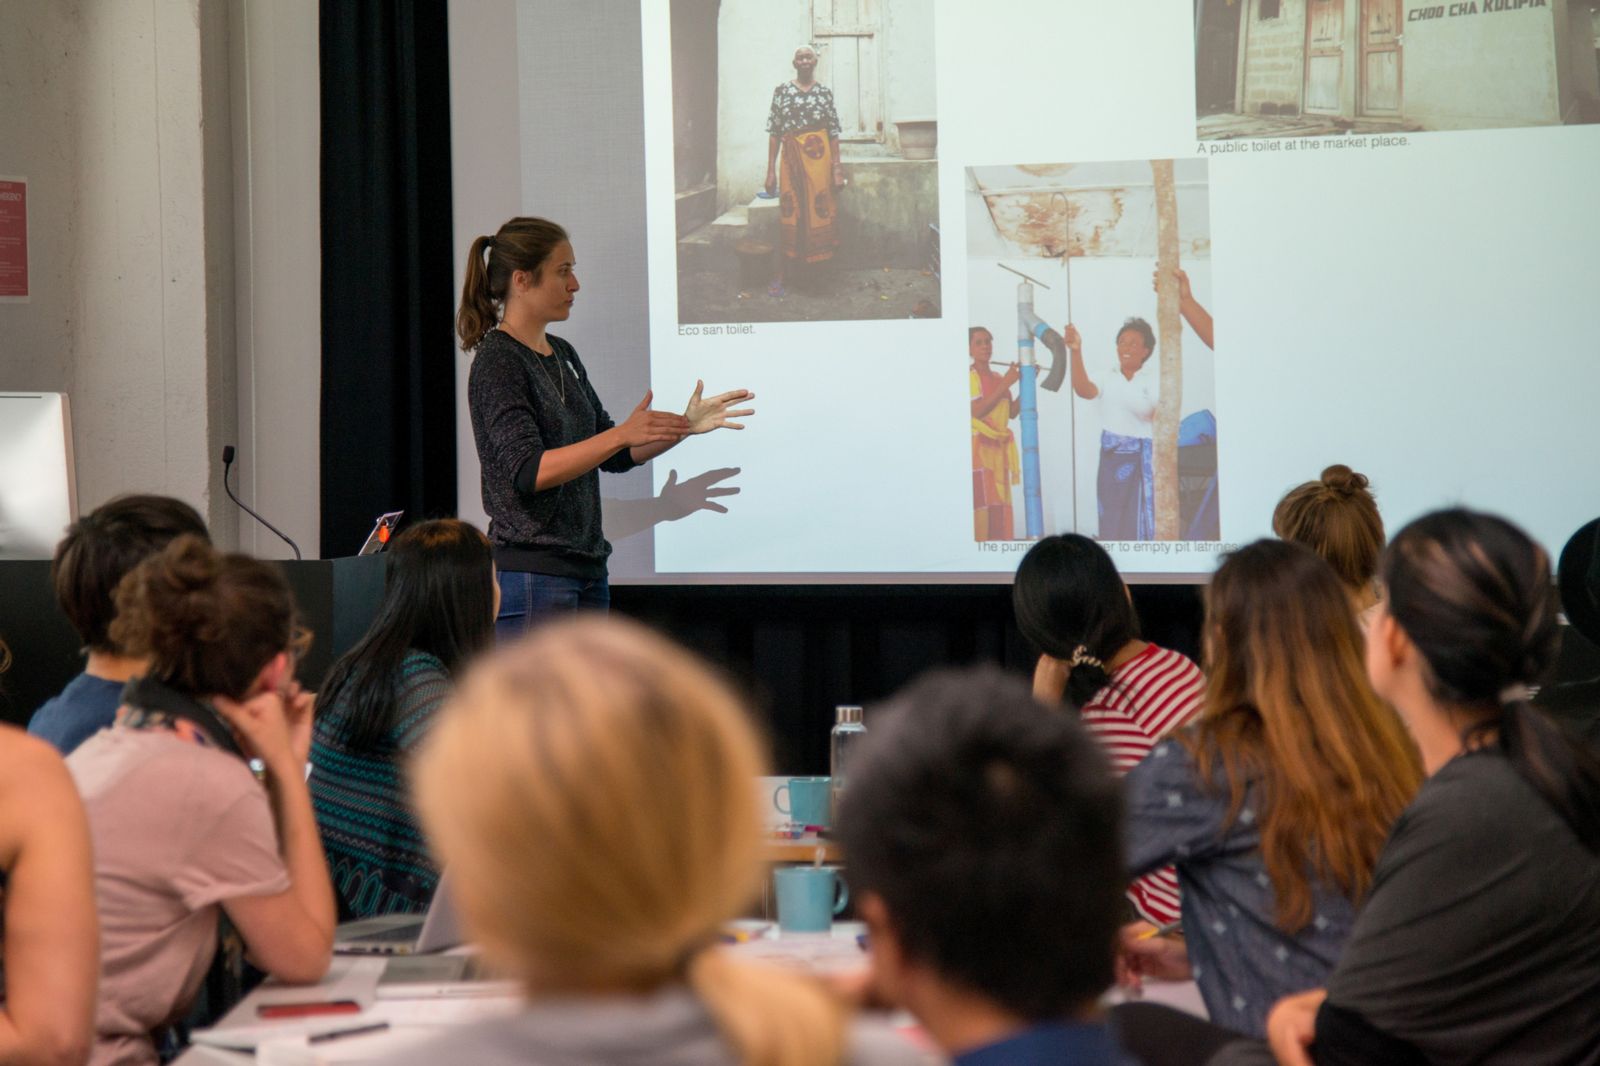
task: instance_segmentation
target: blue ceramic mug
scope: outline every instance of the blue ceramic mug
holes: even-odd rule
[[[830,777],[794,777],[774,791],[773,802],[777,810],[795,824],[825,827],[830,826],[831,781]]]
[[[843,911],[848,901],[848,887],[838,875],[838,867],[805,865],[781,867],[774,870],[779,928],[784,933],[816,933],[829,931],[834,917]]]

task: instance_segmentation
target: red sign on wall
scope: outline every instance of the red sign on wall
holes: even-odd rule
[[[26,180],[0,178],[0,299],[27,299],[29,295]]]

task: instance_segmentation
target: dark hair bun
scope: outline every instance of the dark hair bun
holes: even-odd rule
[[[1368,478],[1343,464],[1334,464],[1323,470],[1320,480],[1327,489],[1347,495],[1366,490],[1369,484]]]
[[[115,591],[117,614],[110,627],[111,637],[127,654],[150,659],[150,676],[195,695],[242,696],[262,667],[276,654],[290,645],[295,605],[284,577],[275,567],[247,556],[220,553],[202,538],[191,534],[179,537],[126,574]]]

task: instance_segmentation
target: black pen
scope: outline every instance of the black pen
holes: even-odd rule
[[[308,1044],[318,1044],[333,1041],[347,1037],[384,1031],[390,1029],[390,1024],[384,1020],[371,1024],[326,1032],[308,1037]]]

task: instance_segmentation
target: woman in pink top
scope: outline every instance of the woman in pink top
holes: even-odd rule
[[[1028,552],[1018,569],[1013,589],[1014,610],[1022,635],[1041,651],[1034,675],[1034,695],[1048,705],[1068,704],[1080,714],[1084,723],[1103,746],[1115,770],[1122,775],[1143,759],[1160,738],[1196,717],[1202,708],[1206,680],[1196,665],[1183,654],[1140,640],[1138,622],[1127,588],[1108,554],[1096,541],[1075,533],[1045,537]],[[1175,872],[1169,866],[1137,880],[1129,889],[1129,899],[1144,918],[1158,926],[1179,920],[1179,898]]]
[[[226,911],[256,966],[287,982],[316,982],[327,969],[336,917],[334,898],[305,779],[312,701],[293,680],[296,640],[292,595],[277,568],[243,555],[221,555],[197,537],[183,536],[130,572],[118,587],[112,634],[118,645],[149,661],[148,674],[128,683],[115,725],[82,744],[67,761],[87,810],[94,855],[96,897],[101,926],[101,983],[91,1064],[155,1063],[154,1031],[181,1018],[192,1002],[215,951],[219,913]],[[248,766],[253,757],[265,766],[265,788]]]

